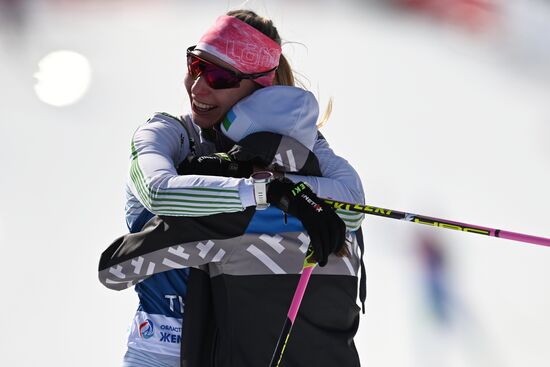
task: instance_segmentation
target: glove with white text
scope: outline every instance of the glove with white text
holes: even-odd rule
[[[286,178],[278,178],[269,183],[267,191],[267,201],[278,208],[289,214],[294,216],[300,220],[310,237],[311,241],[310,245],[313,249],[315,258],[320,266],[325,266],[331,253],[335,254],[340,253],[345,243],[346,226],[342,220],[330,206],[326,204],[303,182],[295,183]]]

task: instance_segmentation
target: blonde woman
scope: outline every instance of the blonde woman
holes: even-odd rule
[[[278,91],[269,96],[274,85],[294,85],[293,74],[280,49],[281,40],[272,22],[249,11],[237,10],[219,18],[196,45],[188,49],[188,72],[185,83],[190,99],[191,113],[178,118],[159,113],[137,130],[132,141],[132,160],[128,184],[127,222],[132,231],[145,230],[135,235],[149,236],[147,229],[156,221],[177,219],[174,228],[185,222],[194,225],[206,218],[208,226],[219,227],[224,220],[209,223],[213,219],[228,215],[228,223],[260,223],[253,232],[232,237],[230,247],[235,254],[245,248],[239,240],[253,236],[264,245],[267,237],[284,238],[283,244],[272,243],[282,257],[274,260],[279,265],[271,268],[257,262],[261,257],[257,251],[250,256],[237,257],[243,266],[225,273],[218,271],[212,279],[215,291],[214,308],[218,315],[219,341],[211,341],[217,346],[216,361],[222,366],[237,366],[267,364],[263,357],[274,345],[280,326],[275,317],[247,314],[252,322],[241,322],[243,315],[218,295],[241,288],[219,289],[221,283],[239,273],[247,284],[257,276],[261,276],[260,288],[271,285],[278,289],[274,294],[278,301],[271,302],[269,297],[253,297],[262,312],[270,305],[267,313],[284,317],[285,311],[281,313],[297,273],[304,244],[310,240],[302,235],[308,234],[322,268],[315,272],[311,282],[312,305],[304,299],[304,310],[313,318],[293,338],[298,345],[307,344],[304,350],[311,351],[328,342],[333,350],[325,350],[305,364],[334,363],[352,366],[360,365],[352,340],[357,327],[358,311],[355,303],[358,260],[352,233],[348,257],[341,258],[331,255],[344,247],[342,222],[316,195],[360,203],[364,200],[360,179],[351,166],[333,152],[311,123],[317,120],[318,109],[306,92],[290,89],[302,98],[303,104],[283,93],[282,101],[290,101],[286,114],[272,114],[274,130],[294,136],[316,155],[320,175],[301,175],[291,172],[268,185],[267,193],[272,205],[269,210],[253,213],[259,199],[253,181],[247,178],[252,172],[251,164],[229,160],[213,152],[227,151],[234,143],[231,133],[240,123],[230,123],[241,100],[244,105],[247,96],[252,102],[256,91],[275,99]],[[184,267],[211,263],[226,267],[230,257],[200,256],[212,242],[210,254],[226,253],[230,248],[216,248],[215,241],[182,243],[181,262],[169,268],[141,266],[154,263],[150,258],[155,251],[128,245],[134,237],[126,237],[115,246],[124,251],[107,252],[100,265],[100,279],[109,288],[121,289],[135,284],[141,302],[132,325],[124,366],[178,366],[180,362],[180,345],[188,272]],[[362,216],[339,212],[350,233],[358,228]],[[176,167],[191,154],[199,157],[188,162],[198,174],[178,175]],[[299,181],[307,184],[308,197],[291,197]],[[147,241],[155,243],[155,249],[170,248],[153,234]],[[283,228],[279,207],[291,215]],[[293,360],[296,356],[291,343],[285,358]],[[258,115],[254,109],[249,117],[263,120],[270,114]],[[238,298],[240,304],[249,304],[253,299],[246,297]],[[233,334],[237,323],[247,331]],[[199,251],[195,256],[185,254],[193,249]],[[281,278],[279,269],[290,275]],[[153,214],[163,217],[150,220]],[[264,123],[262,130],[271,130]],[[246,343],[254,344],[244,350]],[[241,132],[240,139],[248,134]],[[254,322],[255,317],[264,323]]]

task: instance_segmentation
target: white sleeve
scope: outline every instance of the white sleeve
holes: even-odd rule
[[[301,181],[305,183],[320,197],[360,204],[364,204],[365,201],[363,187],[359,176],[353,167],[343,158],[335,154],[325,139],[318,138],[313,148],[313,152],[318,159],[322,175],[322,177],[297,175],[293,174],[285,174],[286,177],[295,182]],[[363,214],[344,210],[337,210],[338,215],[344,220],[348,229],[352,231],[357,230],[360,226],[364,216]]]
[[[128,185],[132,192],[145,208],[156,215],[185,216],[202,216],[226,212],[233,212],[240,211],[249,206],[255,205],[252,183],[249,179],[240,179],[214,176],[178,175],[175,167],[189,154],[189,139],[187,131],[177,119],[157,114],[145,124],[138,128],[133,137],[131,146],[132,152]]]

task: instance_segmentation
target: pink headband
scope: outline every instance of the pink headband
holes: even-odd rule
[[[277,67],[281,53],[281,46],[258,30],[233,16],[228,16],[224,15],[219,17],[216,22],[201,38],[195,49],[207,52],[231,65],[244,74],[251,74],[264,72]],[[275,71],[254,80],[259,84],[265,86],[271,86],[275,75]]]

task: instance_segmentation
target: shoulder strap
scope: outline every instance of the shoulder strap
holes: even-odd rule
[[[362,307],[362,313],[365,314],[366,287],[366,272],[364,263],[363,259],[364,251],[364,245],[362,229],[361,226],[356,232],[357,239],[359,248],[361,252],[360,257],[360,268],[361,272],[359,282],[359,297]]]

